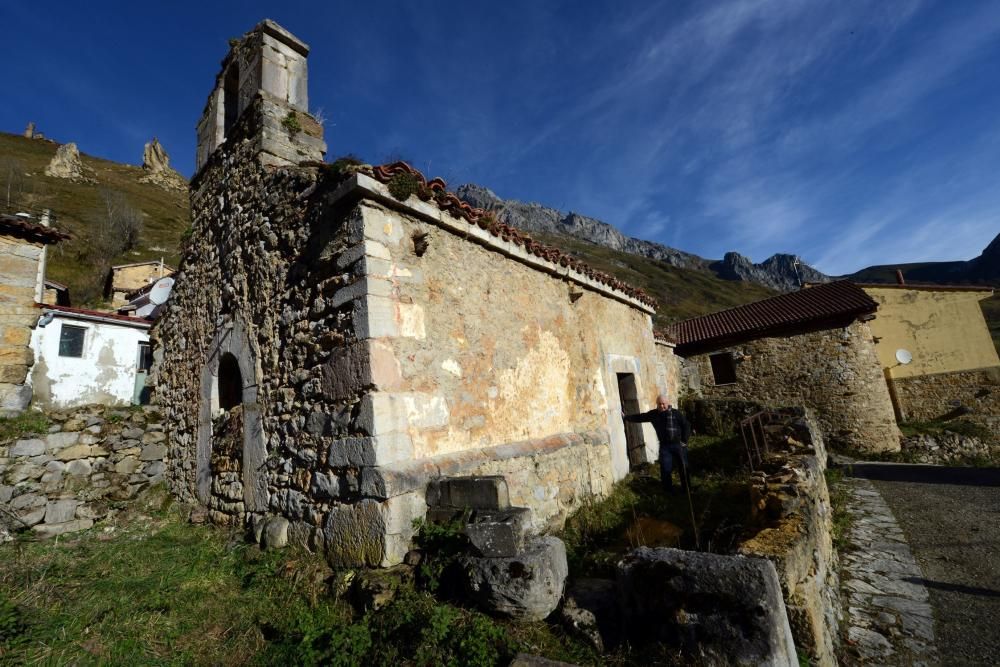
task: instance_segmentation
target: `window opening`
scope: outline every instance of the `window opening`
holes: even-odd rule
[[[137,371],[150,371],[153,361],[151,344],[147,342],[138,342],[137,367]]]
[[[220,358],[218,374],[218,385],[219,407],[227,411],[241,405],[243,396],[243,382],[238,362],[234,355],[227,353]]]
[[[83,347],[87,328],[66,324],[62,324],[60,334],[59,349],[58,356],[79,358],[83,356]]]
[[[223,90],[224,124],[224,137],[228,139],[232,128],[237,121],[239,90],[239,74],[237,66],[233,65],[227,70],[224,81]]]
[[[735,363],[733,356],[731,352],[726,352],[710,355],[710,359],[715,385],[732,384],[737,382]]]

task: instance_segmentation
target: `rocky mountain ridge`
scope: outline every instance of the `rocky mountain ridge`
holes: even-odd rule
[[[798,288],[803,282],[825,282],[830,278],[801,262],[793,255],[777,254],[758,264],[736,252],[727,252],[722,260],[711,260],[658,243],[627,236],[609,223],[573,212],[566,213],[540,204],[503,199],[488,188],[474,184],[467,184],[456,188],[456,194],[471,205],[496,212],[501,221],[527,231],[568,235],[615,250],[645,257],[679,268],[705,271],[727,280],[751,282],[781,291],[790,291]]]

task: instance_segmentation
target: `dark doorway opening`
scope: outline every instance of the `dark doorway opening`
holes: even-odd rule
[[[242,404],[243,394],[243,384],[242,377],[237,359],[231,353],[224,353],[220,360],[218,374],[218,385],[219,407],[228,411]]]
[[[634,468],[647,462],[644,439],[641,424],[624,421],[627,452],[630,468]],[[628,373],[617,373],[619,395],[623,414],[630,415],[640,412],[636,383],[634,374]]]
[[[223,84],[224,138],[228,139],[237,119],[238,110],[239,88],[239,72],[237,67],[234,65],[227,70]]]

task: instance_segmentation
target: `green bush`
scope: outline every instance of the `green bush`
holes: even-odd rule
[[[402,172],[393,176],[389,181],[387,185],[390,194],[396,199],[400,201],[404,201],[412,195],[416,193],[420,184],[419,179],[414,175],[406,172]]]

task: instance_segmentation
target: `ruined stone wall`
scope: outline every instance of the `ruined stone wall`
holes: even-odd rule
[[[752,477],[753,518],[760,530],[740,544],[738,553],[770,559],[776,567],[792,631],[798,648],[809,655],[811,665],[832,666],[837,664],[835,653],[841,610],[839,595],[838,556],[832,542],[832,509],[824,473],[827,456],[821,434],[813,414],[808,411],[792,409],[784,411],[786,418],[769,426],[769,448],[772,453]]]
[[[41,538],[86,529],[112,514],[123,501],[129,501],[150,486],[164,481],[167,449],[163,422],[158,411],[153,407],[125,410],[93,405],[73,410],[47,413],[52,423],[45,433],[32,434],[7,442],[0,442],[0,533],[29,529]]]
[[[0,415],[19,412],[30,402],[31,390],[25,383],[28,371],[35,359],[29,346],[31,332],[40,313],[34,306],[39,267],[43,257],[44,246],[7,235],[0,235]]]
[[[991,425],[1000,437],[1000,367],[927,375],[904,378],[893,378],[892,382],[904,421],[928,421],[955,414],[958,407],[970,410],[968,417]]]
[[[356,343],[351,301],[332,302],[328,297],[351,279],[338,259],[346,243],[344,218],[330,214],[315,169],[262,167],[256,159],[258,147],[237,131],[259,127],[259,118],[249,112],[224,148],[213,155],[192,186],[193,231],[166,312],[154,328],[154,400],[164,407],[171,443],[170,480],[184,499],[209,505],[213,521],[239,523],[272,511],[290,519],[299,541],[315,543],[323,520],[333,500],[358,492],[358,476],[337,477],[326,463],[329,440],[360,434],[355,420],[362,388],[331,394],[322,388],[323,368],[334,350]],[[227,354],[238,366],[242,389],[239,410],[222,410],[219,401],[219,368]],[[216,450],[227,446],[234,454],[231,463],[220,463]],[[215,438],[235,430],[236,444]]]
[[[688,381],[693,393],[709,398],[731,398],[757,402],[772,406],[804,405],[815,410],[826,441],[832,448],[847,448],[862,451],[898,451],[900,437],[891,400],[868,325],[859,321],[846,327],[809,332],[791,336],[759,339],[713,352],[731,352],[735,360],[736,383],[718,385],[714,383],[709,354],[696,355],[687,360]]]

